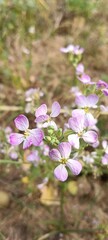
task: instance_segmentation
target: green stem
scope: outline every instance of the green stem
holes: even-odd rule
[[[64,228],[64,185],[62,184],[65,184],[61,182],[60,185],[60,227],[59,231],[62,232],[63,232]]]
[[[6,159],[4,160],[0,159],[0,164],[13,164],[18,165],[22,163],[20,162],[18,162],[14,160],[13,161],[11,160]]]

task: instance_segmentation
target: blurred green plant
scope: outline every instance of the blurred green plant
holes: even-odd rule
[[[83,15],[83,16],[87,17],[92,14],[92,13],[95,9],[97,5],[97,1],[95,0],[66,0],[66,3],[69,10],[70,11],[74,12],[74,13]],[[98,2],[99,4],[99,1]]]

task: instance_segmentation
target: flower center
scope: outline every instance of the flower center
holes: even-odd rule
[[[87,107],[84,108],[86,114],[87,113],[89,112],[89,108]]]
[[[63,164],[66,164],[67,160],[67,159],[64,158],[59,161]]]
[[[30,134],[29,128],[28,130],[24,132],[24,135],[26,139]]]
[[[79,132],[78,135],[80,138],[82,136],[83,132]]]

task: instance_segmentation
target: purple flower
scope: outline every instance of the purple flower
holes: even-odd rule
[[[55,176],[58,180],[62,181],[66,181],[66,180],[68,177],[68,172],[66,168],[67,167],[69,168],[74,175],[78,175],[81,171],[82,170],[82,166],[80,162],[78,160],[70,159],[69,157],[71,153],[71,145],[67,142],[63,142],[58,145],[58,149],[52,149],[49,154],[50,158],[55,161],[57,160],[57,161],[61,163],[55,168],[54,173]]]
[[[77,78],[83,83],[86,84],[90,84],[91,85],[95,83],[93,81],[92,83],[90,76],[84,73],[81,75],[82,76]]]
[[[64,47],[60,48],[60,51],[64,53],[67,53],[72,52],[73,54],[74,49],[74,45],[71,44],[66,47]]]
[[[76,68],[76,73],[77,75],[81,75],[84,74],[84,65],[81,63],[79,63]]]
[[[40,158],[37,150],[32,150],[34,151],[31,151],[27,157],[27,160],[30,162],[34,163],[35,166],[37,166],[40,160]]]
[[[12,128],[9,126],[7,126],[4,131],[5,131],[6,138],[8,143],[9,143],[9,137],[11,132],[12,134]]]
[[[10,136],[10,144],[14,145],[18,145],[23,142],[23,149],[25,149],[31,146],[31,145],[38,146],[39,146],[42,141],[44,137],[43,131],[42,130],[37,128],[33,129],[29,129],[29,122],[26,116],[21,114],[21,115],[18,116],[14,121],[15,125],[17,129],[24,132],[23,134],[19,133],[11,133]]]
[[[16,148],[12,146],[11,147],[9,150],[9,156],[12,157],[10,158],[14,160],[18,159],[18,149],[14,149]]]
[[[47,108],[46,104],[43,104],[36,110],[35,115],[36,117],[35,122],[40,123],[47,121],[47,123],[45,127],[49,126],[50,125],[54,125],[53,123],[55,122],[51,121],[51,118],[55,118],[56,117],[60,114],[60,110],[61,108],[59,103],[58,102],[54,102],[52,105],[52,110],[50,115],[47,114],[48,109]]]
[[[104,165],[108,165],[108,153],[106,153],[102,158],[102,164]]]
[[[62,47],[60,50],[61,52],[66,53],[71,53],[75,55],[80,55],[84,52],[84,48],[82,48],[78,45],[75,46],[71,44],[66,47]]]
[[[108,155],[108,141],[104,140],[102,142],[102,146],[106,154],[107,153]]]
[[[82,110],[77,110],[79,109],[75,110],[72,113],[74,112],[73,117],[70,118],[68,122],[69,123],[69,127],[76,133],[74,134],[72,134],[68,136],[68,140],[71,145],[77,149],[79,149],[80,143],[79,141],[81,137],[85,142],[86,142],[90,144],[92,144],[96,142],[97,142],[98,136],[96,132],[92,130],[88,130],[94,125],[94,119],[91,114],[86,115],[84,111]]]
[[[82,95],[82,94],[78,87],[74,86],[70,89],[70,91],[71,93],[75,95],[73,96],[77,96]]]
[[[102,91],[105,96],[108,96],[108,89],[103,89]]]
[[[74,46],[74,51],[73,51],[75,55],[80,55],[84,52],[84,48],[83,48],[78,45],[76,46]]]
[[[85,109],[88,108],[95,108],[98,106],[96,105],[99,99],[97,95],[93,94],[87,96],[81,95],[76,97],[75,102],[78,107],[85,108]]]
[[[97,88],[101,89],[101,90],[105,96],[108,96],[108,83],[104,82],[106,81],[100,80],[99,80],[96,85],[97,85]]]
[[[104,82],[106,81],[100,80],[97,82],[97,87],[100,88],[108,88],[108,83]]]
[[[97,131],[96,128],[95,123],[96,125],[97,121],[93,116],[92,114],[88,112],[88,108],[84,109],[76,109],[72,111],[72,117],[77,117],[77,119],[79,115],[80,117],[80,115],[84,117],[85,121],[84,119],[85,123],[85,127],[87,128],[90,128],[91,130],[91,128]]]
[[[28,89],[25,93],[25,98],[26,102],[31,102],[34,98],[38,97],[38,98],[43,96],[44,94],[45,93],[41,92],[39,88],[32,88]]]

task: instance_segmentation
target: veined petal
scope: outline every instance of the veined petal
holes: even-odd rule
[[[11,133],[9,137],[9,143],[12,145],[18,145],[23,142],[24,138],[24,135],[19,133]]]
[[[90,107],[95,107],[99,99],[99,98],[96,94],[92,94],[88,96],[87,97],[87,106]]]
[[[49,153],[49,155],[52,160],[56,160],[59,161],[61,159],[61,155],[59,151],[56,149],[52,149]]]
[[[37,128],[35,129],[30,130],[30,137],[32,140],[32,144],[35,146],[39,146],[41,143],[44,137],[44,134],[42,130]]]
[[[20,130],[21,131],[26,131],[29,127],[29,122],[26,116],[22,114],[18,116],[14,121],[16,128]]]
[[[71,145],[72,146],[77,149],[79,149],[80,143],[79,142],[79,138],[77,134],[72,134],[68,136],[68,140]]]
[[[68,177],[68,173],[66,169],[65,165],[61,164],[55,168],[54,173],[55,177],[59,180],[64,182],[64,180],[65,182]]]
[[[66,166],[68,166],[71,171],[74,175],[76,175],[80,174],[81,170],[82,170],[82,166],[80,162],[76,160],[70,159],[69,159],[66,164]]]
[[[72,112],[72,117],[83,117],[83,119],[85,115],[85,111],[82,109],[74,109]]]
[[[85,114],[83,110],[79,110],[74,110],[74,113],[76,111],[76,115],[74,118],[74,115],[71,119],[70,117],[68,123],[69,123],[69,127],[74,131],[78,133],[82,132],[84,128],[85,116]],[[72,114],[73,116],[73,112],[72,110]]]
[[[52,105],[52,111],[50,115],[52,117],[56,117],[60,114],[60,110],[61,108],[59,103],[58,102],[54,102]]]
[[[105,96],[108,96],[108,88],[107,90],[106,88],[101,91],[103,92]]]
[[[87,127],[93,127],[97,122],[97,121],[93,116],[91,113],[87,113],[85,116],[85,121],[84,126]]]
[[[87,107],[87,100],[86,96],[82,95],[78,96],[77,96],[75,100],[76,105],[83,108],[86,107]]]
[[[29,148],[32,144],[32,141],[31,136],[29,136],[25,138],[23,144],[23,149]]]
[[[47,115],[42,115],[38,117],[36,117],[35,122],[40,123],[38,122],[43,122],[48,120],[49,116],[46,114]]]
[[[84,73],[84,75],[83,73],[81,77],[78,77],[79,80],[84,83],[87,84],[91,82],[91,80],[90,76]]]
[[[102,158],[102,164],[104,165],[108,165],[108,154],[105,154]]]
[[[99,80],[97,83],[97,87],[100,88],[108,88],[108,83],[102,80]]]
[[[47,111],[47,107],[46,104],[42,104],[38,109],[37,107],[35,114],[36,118],[42,115],[46,115]]]
[[[91,130],[92,131],[86,131],[88,132],[84,133],[82,137],[85,142],[93,144],[91,143],[93,143],[97,142],[98,138],[98,136],[96,132]]]
[[[71,151],[71,147],[70,143],[66,142],[63,142],[58,145],[58,149],[62,157],[63,158],[68,159],[70,155]]]

